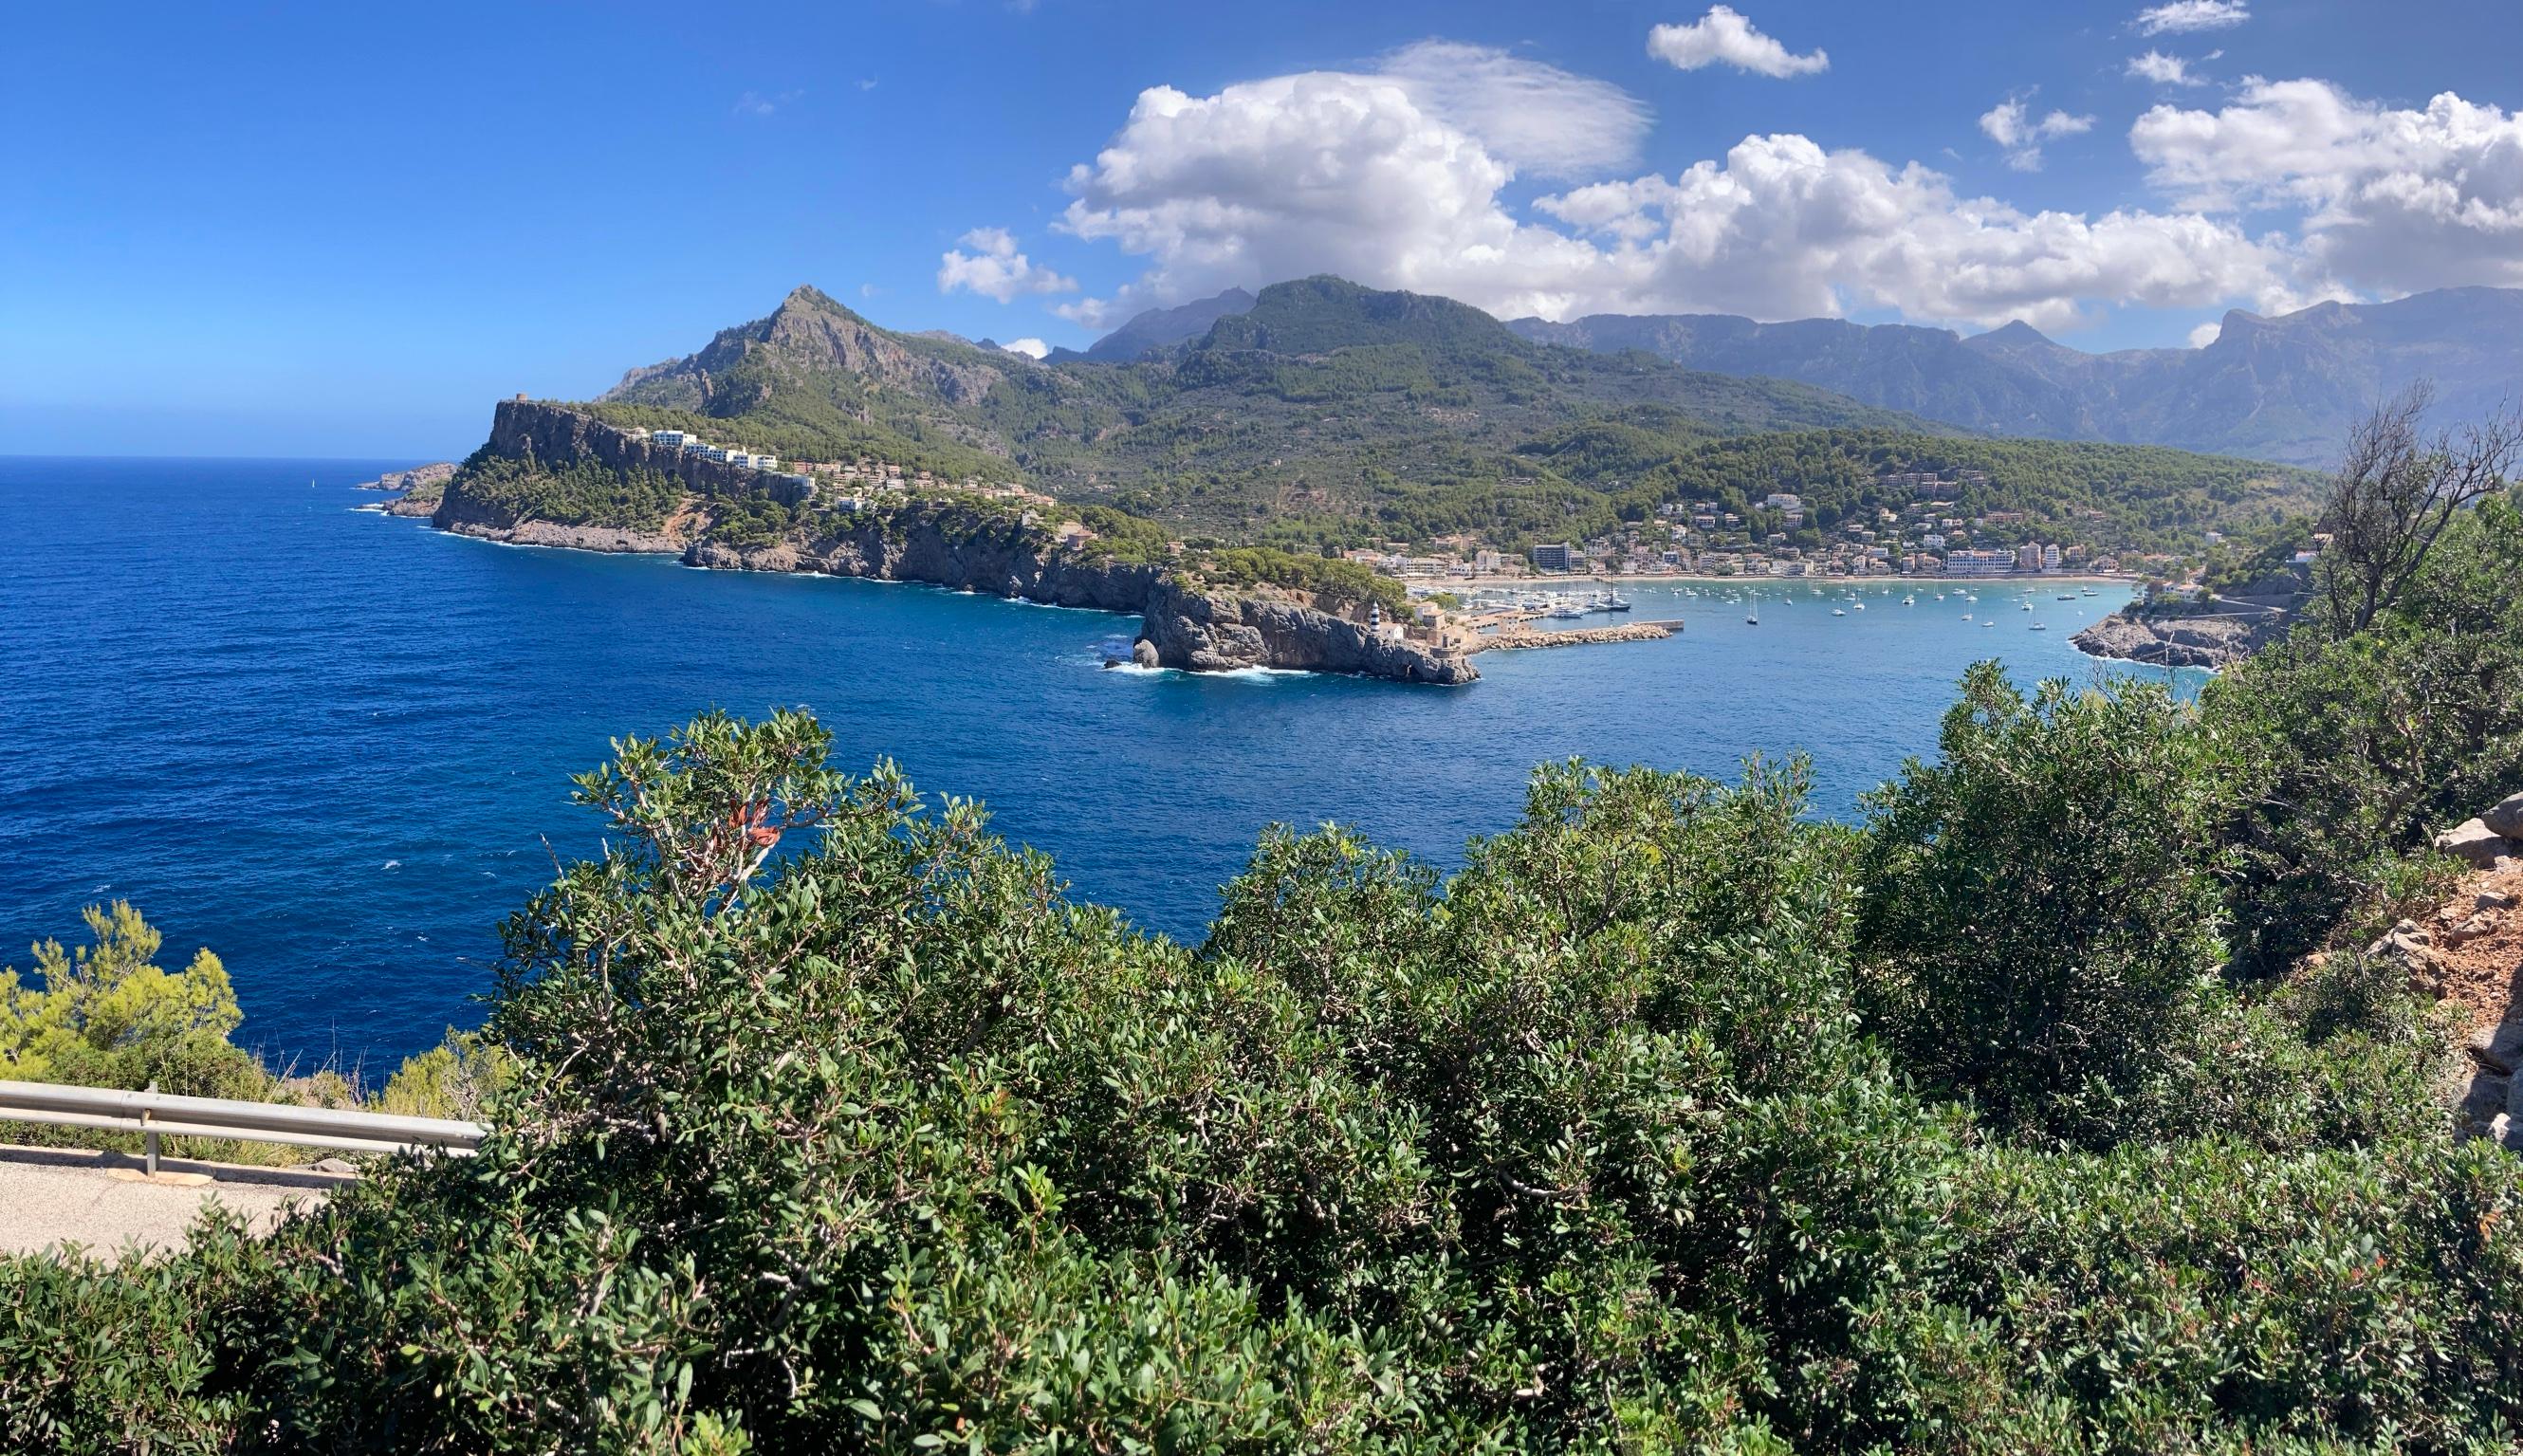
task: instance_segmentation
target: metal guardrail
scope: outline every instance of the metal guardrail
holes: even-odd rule
[[[371,1152],[433,1151],[469,1156],[487,1134],[483,1126],[465,1121],[88,1087],[0,1080],[0,1121],[104,1128],[143,1134],[149,1172],[156,1173],[160,1138],[165,1135],[204,1137]]]

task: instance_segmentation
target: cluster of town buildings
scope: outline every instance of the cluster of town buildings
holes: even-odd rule
[[[1822,528],[1796,493],[1777,491],[1738,511],[1714,498],[1678,501],[1659,506],[1653,518],[1586,540],[1538,543],[1520,559],[1483,548],[1468,539],[1440,540],[1436,554],[1413,554],[1404,542],[1347,554],[1379,571],[1404,579],[1576,574],[1845,578],[1905,575],[1968,577],[2140,570],[2170,564],[2170,557],[2122,558],[2088,551],[2084,546],[2029,540],[2024,513],[1996,509],[1963,515],[1955,502],[1966,488],[1989,484],[1983,471],[1892,471],[1877,478],[1877,497],[1907,495],[1907,503],[1856,511]]]

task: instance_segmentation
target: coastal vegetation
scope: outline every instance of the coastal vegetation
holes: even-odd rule
[[[2441,1012],[2401,967],[2360,948],[2448,881],[2428,831],[2523,781],[2523,502],[2504,487],[2457,511],[2369,620],[2313,610],[2274,648],[2184,702],[2145,684],[2014,688],[1991,667],[1968,675],[1935,747],[1873,795],[1860,824],[1811,819],[1803,765],[1754,760],[1736,782],[1563,762],[1535,772],[1521,818],[1448,874],[1335,826],[1265,833],[1198,945],[1137,933],[1115,911],[1071,901],[1045,857],[1002,843],[974,803],[922,798],[890,765],[845,775],[809,717],[701,718],[665,741],[631,739],[576,784],[610,852],[565,868],[508,920],[483,1042],[507,1059],[477,1158],[392,1162],[262,1240],[214,1214],[181,1255],[114,1268],[74,1254],[0,1260],[0,1446],[40,1450],[932,1451],[2488,1451],[2523,1434],[2523,1162],[2486,1138],[2459,1140],[2436,1092],[2452,1055]]]
[[[461,491],[467,497],[510,519],[535,519],[562,526],[605,526],[646,532],[657,531],[682,502],[685,493],[680,484],[653,470],[617,470],[593,459],[549,463],[516,459],[496,453],[486,446],[467,457],[444,489]]]

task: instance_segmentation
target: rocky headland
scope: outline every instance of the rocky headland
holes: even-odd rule
[[[1452,684],[1476,681],[1467,645],[1364,621],[1364,606],[1266,583],[1213,581],[1198,559],[1133,559],[1063,514],[954,492],[906,493],[877,500],[825,501],[793,476],[757,471],[656,446],[629,431],[566,407],[522,399],[500,403],[490,442],[466,466],[500,459],[546,470],[593,461],[620,474],[645,472],[672,482],[682,497],[656,521],[560,520],[544,517],[510,492],[475,488],[469,469],[456,469],[438,489],[416,488],[389,508],[400,514],[426,515],[439,530],[500,541],[605,551],[677,555],[688,565],[706,569],[795,572],[916,583],[1047,604],[1139,614],[1144,622],[1132,655],[1138,664],[1209,673],[1262,668],[1353,674],[1412,682]],[[735,527],[766,500],[776,526]]]
[[[409,493],[418,490],[442,488],[458,468],[455,462],[435,462],[401,471],[385,472],[375,479],[356,484],[353,489],[385,492]]]
[[[2287,619],[2282,613],[2266,611],[2196,614],[2149,612],[2134,603],[2084,628],[2071,639],[2078,649],[2090,655],[2163,666],[2221,668],[2246,658],[2282,630]]]

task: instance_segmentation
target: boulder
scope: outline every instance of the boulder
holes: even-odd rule
[[[2506,1113],[2516,1084],[2507,1077],[2483,1071],[2473,1078],[2456,1108],[2458,1127],[2478,1127],[2487,1125],[2499,1115]]]
[[[2466,1049],[2473,1059],[2485,1067],[2501,1075],[2512,1072],[2523,1059],[2523,1021],[2507,1021],[2480,1028],[2467,1039]]]
[[[2523,839],[2523,791],[2505,798],[2481,816],[2481,822],[2492,831],[2509,839]]]
[[[2515,847],[2509,840],[2494,831],[2480,819],[2473,819],[2435,836],[2434,847],[2476,868],[2492,868],[2498,859],[2513,853]]]
[[[1134,664],[1140,668],[1153,669],[1161,665],[1160,652],[1155,642],[1143,636],[1134,641],[1131,650],[1131,657]]]

